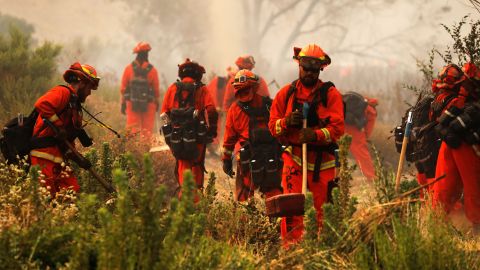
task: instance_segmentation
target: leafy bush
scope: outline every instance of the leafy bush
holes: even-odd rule
[[[4,109],[3,122],[7,119],[19,113],[29,113],[32,109],[34,100],[47,90],[52,87],[52,79],[54,74],[56,74],[56,68],[55,57],[60,53],[60,47],[48,42],[37,48],[32,48],[30,35],[22,32],[15,27],[11,27],[8,36],[0,34],[0,106]]]

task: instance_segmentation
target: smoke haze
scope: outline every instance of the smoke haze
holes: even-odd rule
[[[176,79],[176,67],[186,56],[196,60],[207,68],[207,73],[224,74],[227,66],[232,65],[238,55],[252,53],[257,61],[256,71],[268,81],[275,79],[281,84],[287,83],[297,75],[297,68],[291,57],[293,46],[302,46],[313,42],[319,44],[333,59],[332,66],[328,68],[323,76],[335,81],[340,88],[351,88],[355,86],[341,79],[350,74],[353,67],[372,66],[394,69],[398,72],[415,68],[415,59],[425,59],[430,48],[443,46],[451,41],[439,23],[450,25],[470,13],[473,19],[479,15],[464,1],[429,1],[415,0],[401,1],[389,0],[353,1],[351,6],[330,9],[312,1],[301,1],[276,19],[270,24],[266,24],[267,19],[292,1],[227,1],[219,0],[197,1],[155,1],[141,0],[132,2],[101,0],[68,1],[62,0],[28,0],[14,1],[0,0],[1,12],[24,19],[35,27],[35,39],[40,42],[48,40],[61,44],[64,48],[60,61],[60,70],[76,59],[97,66],[101,73],[108,73],[114,78],[119,78],[124,68],[133,58],[131,50],[139,40],[149,41],[153,48],[149,58],[168,82],[161,82],[167,85]],[[320,30],[294,37],[290,42],[287,38],[294,30],[307,8],[315,5],[315,12],[307,18],[301,28],[305,31],[316,27]],[[329,23],[336,26],[331,27],[315,24],[322,17],[331,16]],[[269,25],[267,32],[255,31]],[[344,35],[338,25],[348,30]],[[387,84],[379,88],[388,88]]]

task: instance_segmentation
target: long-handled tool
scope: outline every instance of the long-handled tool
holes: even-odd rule
[[[408,112],[408,116],[403,139],[401,151],[399,159],[399,163],[398,165],[395,183],[395,191],[398,193],[399,188],[400,184],[401,176],[403,168],[404,161],[408,144],[409,143],[409,139],[411,132],[412,124],[412,111]]]
[[[104,179],[90,166],[90,167],[85,170],[88,170],[93,177],[110,193],[114,193],[116,192],[115,188]],[[67,139],[64,139],[63,142],[76,158],[80,160],[85,159],[75,148]],[[59,130],[57,126],[56,126],[46,118],[43,118],[44,123],[46,123],[57,135],[59,132]]]
[[[273,217],[304,216],[304,208],[307,189],[307,175],[308,171],[307,154],[307,145],[305,142],[302,146],[302,193],[295,193],[283,194],[271,197],[265,201],[266,207],[266,215]],[[307,120],[309,108],[309,105],[306,101],[303,106],[303,114],[304,118],[303,123],[303,127],[306,128],[307,126]]]
[[[307,177],[308,171],[307,150],[307,143],[303,143],[302,146],[302,193],[305,197],[306,196],[307,190]],[[309,104],[305,101],[303,104],[303,117],[304,115],[303,124],[303,128],[307,128],[307,121],[309,108]]]

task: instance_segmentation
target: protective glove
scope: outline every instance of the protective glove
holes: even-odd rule
[[[124,116],[126,113],[126,102],[122,102],[121,105],[121,112]]]
[[[285,123],[287,127],[290,127],[301,126],[303,119],[303,115],[300,111],[296,110],[297,111],[291,112],[285,117]]]
[[[317,136],[315,132],[312,128],[303,128],[300,130],[299,137],[299,142],[303,144],[304,143],[308,143],[317,141]]]
[[[223,165],[223,170],[225,174],[227,174],[230,178],[234,178],[232,177],[236,174],[233,171],[233,167],[232,160],[230,159],[224,159],[223,161],[222,159]]]

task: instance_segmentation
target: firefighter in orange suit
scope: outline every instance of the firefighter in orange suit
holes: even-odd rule
[[[226,70],[227,72],[227,76],[215,76],[210,82],[207,87],[215,103],[216,108],[219,113],[219,121],[221,129],[219,131],[218,137],[214,139],[213,143],[206,147],[209,152],[217,156],[217,150],[219,147],[220,141],[223,137],[223,133],[224,133],[223,129],[225,122],[225,114],[221,113],[222,112],[224,97],[228,82],[232,83],[232,79],[238,70],[236,67],[229,66]]]
[[[232,77],[227,85],[224,97],[223,106],[224,111],[227,112],[230,106],[235,100],[234,89],[232,82],[234,81]],[[248,55],[244,55],[237,58],[235,63],[240,71],[242,69],[252,70],[255,66],[255,62],[253,56]],[[262,96],[268,97],[270,96],[267,84],[263,78],[259,77],[258,88],[256,93]]]
[[[471,221],[476,232],[480,234],[480,121],[477,117],[480,113],[480,70],[472,63],[466,63],[462,69],[453,64],[445,66],[439,74],[439,78],[433,82],[433,90],[436,96],[432,106],[432,115],[440,115],[437,119],[438,124],[434,129],[442,140],[439,152],[435,178],[445,175],[445,179],[440,180],[433,186],[433,206],[442,205],[447,213],[452,210],[463,193],[463,200],[466,216]],[[441,112],[435,112],[436,108],[440,108]]]
[[[363,128],[352,124],[345,123],[345,133],[346,133],[352,136],[352,141],[350,146],[350,150],[361,170],[364,176],[369,180],[373,180],[375,177],[375,170],[368,147],[368,143],[367,141],[370,137],[373,131],[377,115],[376,107],[378,104],[378,100],[364,97],[366,101],[366,105],[365,109],[362,113],[362,117],[364,124],[362,124]],[[347,114],[348,112],[348,105],[347,107]]]
[[[237,161],[236,180],[236,197],[238,201],[244,201],[253,196],[255,188],[259,188],[266,198],[277,195],[282,194],[280,183],[281,180],[279,171],[281,167],[280,156],[280,146],[270,133],[268,129],[269,114],[271,103],[271,99],[267,97],[262,97],[256,93],[259,78],[252,72],[248,70],[240,70],[236,75],[233,82],[235,90],[235,97],[236,101],[230,107],[227,114],[222,159],[224,172],[231,177],[234,175],[233,170],[232,157],[236,144],[240,150],[235,156]]]
[[[160,95],[158,74],[155,68],[148,60],[148,56],[151,46],[145,42],[141,42],[133,49],[133,53],[137,54],[136,59],[125,68],[122,78],[120,90],[122,97],[121,113],[126,115],[127,120],[126,127],[133,134],[140,132],[143,138],[150,139],[154,126],[155,116],[159,109],[159,95]]]
[[[310,44],[303,48],[294,48],[294,58],[299,64],[299,79],[283,87],[278,93],[273,101],[270,115],[269,128],[273,136],[277,137],[283,144],[288,146],[282,155],[284,164],[282,174],[282,185],[284,194],[302,192],[302,144],[307,143],[308,151],[307,155],[308,167],[308,188],[313,194],[314,206],[317,212],[317,222],[321,226],[323,217],[322,206],[327,201],[327,191],[328,183],[335,178],[335,162],[333,153],[336,146],[335,142],[344,134],[344,118],[342,96],[331,82],[323,82],[318,78],[321,70],[331,63],[329,56],[318,46],[314,44]],[[297,242],[302,238],[304,228],[302,215],[282,218],[281,233],[285,246]],[[307,122],[308,128],[302,128],[303,115],[301,109],[304,102],[308,102],[310,106]]]
[[[217,135],[217,124],[218,116],[214,102],[206,87],[201,81],[202,77],[205,72],[204,67],[193,61],[187,58],[185,62],[179,65],[178,75],[180,80],[170,85],[166,93],[162,105],[161,118],[169,119],[163,123],[162,130],[166,141],[176,159],[176,163],[175,174],[181,187],[183,183],[183,172],[188,169],[193,173],[197,188],[203,188],[205,167],[204,166],[206,145],[212,141]]]
[[[66,170],[63,163],[70,159],[78,163],[80,167],[87,169],[91,167],[90,162],[86,159],[75,158],[62,142],[68,140],[73,143],[78,136],[86,136],[85,132],[82,128],[82,110],[80,104],[85,102],[86,98],[91,94],[91,90],[97,89],[100,80],[95,69],[91,66],[76,62],[67,69],[63,75],[64,79],[69,85],[60,85],[51,89],[37,100],[35,104],[35,108],[39,115],[34,127],[32,141],[32,148],[30,156],[32,166],[38,165],[45,176],[45,183],[44,184],[53,197],[61,189],[71,189],[78,193],[79,187],[76,177],[71,172]],[[51,124],[57,126],[57,133],[52,127],[47,124],[47,120]],[[86,145],[82,139],[84,146],[91,146],[91,140],[87,135],[88,145]]]

